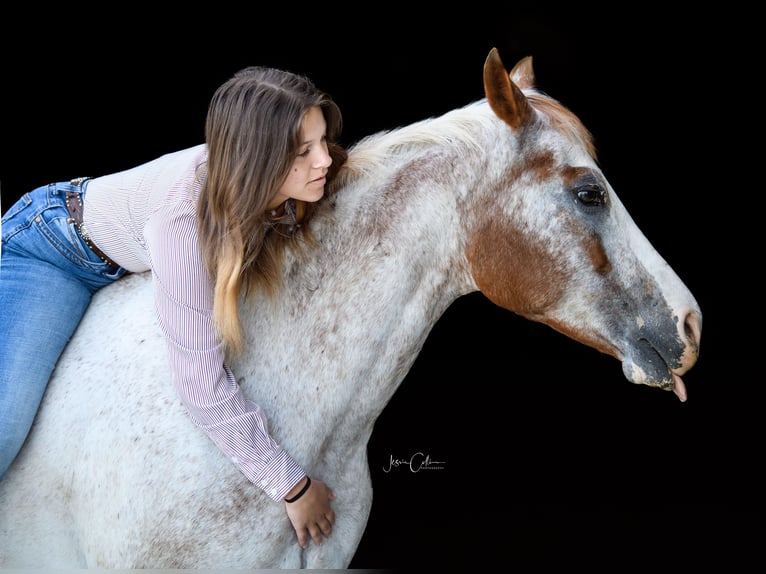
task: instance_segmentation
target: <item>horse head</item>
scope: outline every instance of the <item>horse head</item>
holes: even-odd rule
[[[498,225],[498,214],[480,218],[473,226],[465,248],[477,288],[494,303],[527,318],[549,326],[571,338],[621,360],[624,374],[629,381],[674,391],[681,401],[686,401],[686,390],[681,377],[698,359],[702,321],[701,309],[689,290],[641,232],[598,167],[591,135],[576,117],[561,104],[536,90],[531,57],[524,58],[508,73],[495,48],[488,55],[484,68],[485,95],[491,109],[505,123],[505,137],[515,139],[514,168],[497,174],[497,185],[504,224]],[[487,161],[488,170],[502,162]]]

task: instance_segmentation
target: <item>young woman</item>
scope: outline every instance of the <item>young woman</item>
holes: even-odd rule
[[[5,334],[0,341],[0,478],[5,474],[28,434],[54,366],[97,290],[128,273],[152,271],[157,316],[167,343],[174,386],[193,419],[253,483],[275,501],[283,501],[302,548],[311,537],[318,545],[331,531],[335,517],[330,503],[336,495],[319,478],[312,478],[269,436],[265,415],[243,395],[226,361],[242,348],[238,304],[239,296],[256,289],[277,290],[282,251],[299,233],[310,239],[307,222],[325,191],[325,185],[346,159],[346,153],[336,142],[343,124],[340,111],[332,99],[303,76],[272,68],[252,67],[241,70],[216,90],[208,108],[204,144],[170,154],[120,173],[45,185],[25,194],[3,215],[0,266],[0,323]]]

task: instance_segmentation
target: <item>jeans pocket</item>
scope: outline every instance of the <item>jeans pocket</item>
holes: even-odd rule
[[[2,217],[2,240],[5,242],[21,230],[27,228],[31,223],[31,218],[26,216],[26,211],[29,210],[33,203],[30,193],[26,193],[14,203]]]
[[[35,226],[50,245],[62,256],[72,263],[90,269],[95,267],[96,263],[89,258],[90,251],[78,233],[73,223],[69,221],[68,213],[62,208],[52,208],[37,215],[34,219]]]

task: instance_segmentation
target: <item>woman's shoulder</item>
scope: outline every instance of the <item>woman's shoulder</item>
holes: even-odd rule
[[[129,187],[137,188],[146,187],[147,182],[161,182],[167,185],[167,179],[181,177],[188,173],[192,173],[207,161],[207,145],[203,143],[195,146],[172,152],[166,153],[160,156],[125,170],[92,178],[100,183],[111,184],[118,182]]]
[[[165,169],[185,170],[194,169],[207,161],[207,145],[203,143],[195,146],[164,154],[156,159],[154,163],[164,166]]]

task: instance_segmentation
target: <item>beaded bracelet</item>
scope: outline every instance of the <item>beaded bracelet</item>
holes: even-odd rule
[[[292,503],[296,501],[303,496],[308,489],[311,484],[311,479],[307,474],[307,480],[305,484],[301,490],[293,497],[288,499],[283,499],[288,503]]]

